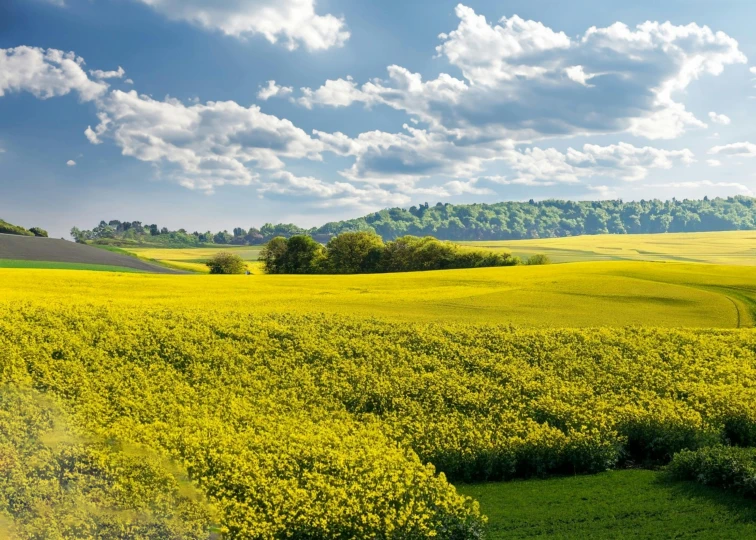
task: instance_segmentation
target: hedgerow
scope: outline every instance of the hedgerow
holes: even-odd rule
[[[756,448],[747,448],[720,446],[714,446],[693,451],[685,450],[675,455],[667,470],[674,479],[695,481],[702,484],[728,489],[749,497],[756,497]]]
[[[476,502],[458,495],[449,481],[491,480],[559,473],[597,472],[626,462],[665,463],[678,451],[731,440],[733,426],[746,435],[756,428],[756,336],[752,332],[636,329],[537,330],[459,325],[398,324],[330,315],[258,315],[251,309],[229,311],[178,307],[61,305],[46,297],[46,301],[0,306],[0,381],[11,387],[32,389],[58,405],[79,434],[120,447],[141,447],[182,468],[218,512],[219,527],[231,538],[428,538],[476,538],[482,534],[483,522]],[[14,520],[23,524],[27,514],[14,512]]]

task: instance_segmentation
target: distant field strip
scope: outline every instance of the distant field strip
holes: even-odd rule
[[[172,268],[199,273],[209,273],[209,269],[204,263],[219,252],[230,252],[240,256],[243,260],[247,261],[249,269],[254,273],[262,273],[262,267],[257,261],[263,246],[226,246],[220,245],[216,247],[175,249],[167,248],[124,248],[144,259],[153,260]]]
[[[167,274],[179,274],[183,272],[161,266],[129,255],[121,250],[103,249],[52,238],[39,238],[4,234],[0,234],[0,261],[29,261],[29,267],[50,268],[49,263],[57,263],[59,268],[80,268],[90,266],[94,269],[103,270],[107,267],[118,268],[130,268],[136,271]],[[11,262],[5,266],[15,265]],[[70,264],[79,266],[66,266]]]
[[[0,259],[0,268],[50,269],[61,270],[83,270],[103,272],[114,272],[139,273],[140,270],[118,266],[59,262]]]
[[[193,304],[201,308],[220,305],[225,309],[242,309],[262,313],[333,313],[410,322],[460,322],[543,327],[638,326],[731,328],[753,326],[756,301],[756,273],[746,267],[674,263],[594,262],[531,267],[497,268],[397,274],[334,276],[261,275],[245,276],[223,276],[89,275],[85,273],[0,270],[0,293],[8,298],[27,299],[31,289],[37,297],[60,298],[61,289],[71,303],[124,304],[149,302],[154,308]]]
[[[501,241],[462,242],[466,245],[510,252],[521,257],[542,253],[546,254],[555,262],[596,261],[621,260],[695,262],[732,265],[756,265],[756,231],[733,231],[729,232],[685,233],[642,235],[588,235],[572,237]]]

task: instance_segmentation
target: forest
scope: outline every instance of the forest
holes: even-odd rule
[[[431,236],[443,240],[460,241],[544,238],[604,234],[633,234],[679,232],[699,232],[756,229],[756,197],[737,196],[733,197],[696,200],[646,200],[626,203],[620,200],[598,201],[570,201],[556,200],[456,205],[441,202],[432,206],[427,203],[405,209],[401,208],[385,209],[356,219],[328,223],[320,227],[305,229],[292,224],[266,224],[260,228],[235,227],[232,231],[207,232],[190,232],[186,229],[173,230],[153,224],[115,220],[103,221],[91,230],[72,229],[71,233],[76,242],[122,245],[198,246],[208,244],[231,245],[262,245],[274,238],[306,234],[323,243],[344,232],[368,231],[376,233],[388,242],[404,235]]]

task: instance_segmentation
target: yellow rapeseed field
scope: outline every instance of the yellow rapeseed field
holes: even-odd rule
[[[756,274],[750,268],[676,263],[582,263],[536,267],[497,268],[398,274],[335,276],[257,275],[249,276],[181,276],[106,274],[82,272],[0,269],[0,297],[16,301],[35,298],[52,302],[110,304],[123,304],[152,307],[167,306],[192,306],[217,310],[237,310],[258,313],[333,313],[411,322],[437,321],[514,324],[520,326],[561,327],[612,326],[641,325],[671,327],[726,327],[753,326],[752,310],[756,296]]]
[[[756,266],[756,231],[728,231],[722,232],[650,234],[642,235],[586,235],[573,237],[502,241],[463,242],[462,245],[505,251],[524,258],[536,254],[547,254],[554,262],[599,261],[615,260],[700,262],[727,265],[743,265]]]
[[[752,444],[756,435],[756,333],[724,328],[751,325],[756,279],[749,268],[677,263],[592,263],[366,276],[237,276],[159,275],[0,269],[0,475],[0,526],[23,538],[96,538],[111,535],[146,538],[207,538],[213,531],[229,538],[482,538],[486,523],[476,502],[459,494],[451,483],[601,471],[624,464],[662,464],[678,451],[717,443]],[[628,324],[669,328],[620,328]]]

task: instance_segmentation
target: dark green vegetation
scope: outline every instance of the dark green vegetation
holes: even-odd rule
[[[33,227],[28,230],[19,226],[11,224],[1,219],[0,220],[0,234],[6,234],[28,236],[47,237],[48,235],[47,231],[38,227]]]
[[[521,261],[503,252],[497,253],[482,250],[466,249],[450,242],[440,241],[430,237],[421,238],[410,236],[402,237],[384,244],[380,236],[373,233],[364,232],[344,233],[331,239],[325,247],[307,235],[297,235],[289,238],[279,237],[272,239],[261,252],[260,257],[268,274],[346,274],[403,272],[510,266],[518,265]],[[544,259],[534,259],[532,264],[544,264]]]
[[[234,245],[248,245],[263,244],[278,236],[288,237],[306,234],[323,243],[344,232],[365,231],[374,232],[387,241],[406,235],[431,236],[444,240],[461,241],[543,238],[603,234],[625,234],[746,230],[756,229],[756,199],[742,196],[715,199],[625,202],[618,200],[586,202],[556,200],[463,205],[442,204],[414,206],[408,209],[397,208],[387,209],[356,219],[329,223],[318,228],[304,229],[291,224],[267,224],[260,228],[236,228],[232,231],[188,233],[185,229],[174,231],[138,222],[103,221],[92,230],[84,231],[74,228],[71,235],[78,241],[131,245],[187,247],[209,244]]]
[[[0,268],[48,269],[69,270],[107,271],[108,272],[140,272],[140,270],[136,269],[119,266],[94,264],[58,262],[50,261],[34,261],[22,260],[0,259]]]
[[[705,485],[720,487],[756,499],[756,448],[745,448],[721,446],[715,446],[694,451],[683,451],[675,455],[669,467],[669,472],[674,478],[695,481]],[[753,439],[746,441],[752,445],[756,444],[756,433],[748,433]]]
[[[712,539],[748,539],[756,537],[756,506],[752,501],[708,487],[685,482],[671,482],[664,473],[645,470],[625,470],[583,476],[458,486],[459,491],[478,500],[482,510],[489,518],[486,538],[492,539],[556,538],[563,539],[658,539],[681,538]]]
[[[212,256],[206,264],[210,270],[210,274],[224,274],[228,275],[235,274],[243,274],[246,270],[247,266],[243,259],[239,256],[228,252],[221,252]]]

